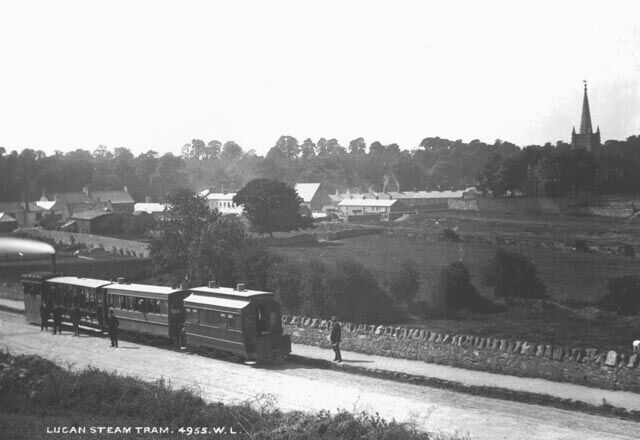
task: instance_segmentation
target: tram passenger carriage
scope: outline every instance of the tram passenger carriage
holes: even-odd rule
[[[63,322],[69,322],[72,309],[79,306],[81,314],[80,324],[105,331],[109,309],[113,310],[120,323],[119,329],[138,335],[163,337],[174,341],[178,340],[184,323],[187,348],[203,347],[232,353],[250,360],[281,359],[291,352],[290,336],[283,334],[280,305],[276,300],[275,293],[247,290],[239,283],[236,288],[218,287],[211,281],[207,287],[183,288],[176,289],[164,286],[125,283],[122,277],[115,283],[105,280],[67,276],[46,272],[23,274],[22,279],[27,323],[40,324],[40,305],[44,304],[50,312],[56,306],[62,306],[64,311]]]
[[[216,348],[243,356],[248,359],[280,358],[291,352],[290,335],[283,335],[280,304],[275,300],[275,294],[270,292],[246,290],[243,284],[238,284],[236,289],[225,287],[218,287],[211,281],[208,287],[190,288],[191,294],[184,301],[186,320],[186,337],[188,346],[200,346]]]
[[[105,286],[108,307],[114,310],[114,315],[119,319],[119,329],[134,333],[152,336],[167,337],[173,340],[177,339],[180,326],[184,320],[184,310],[182,306],[182,300],[189,294],[185,290],[162,286],[135,284],[126,284],[123,279],[119,279],[117,283]]]

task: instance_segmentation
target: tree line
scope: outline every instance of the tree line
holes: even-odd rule
[[[40,150],[28,149],[8,152],[0,146],[0,200],[7,201],[33,200],[39,198],[42,191],[53,192],[77,191],[87,185],[96,190],[119,189],[126,185],[134,199],[141,202],[148,196],[156,200],[166,197],[171,190],[181,187],[194,189],[214,188],[218,191],[238,189],[257,177],[282,180],[290,184],[297,182],[322,182],[329,190],[359,187],[363,191],[460,189],[477,185],[497,196],[520,193],[531,196],[559,196],[589,191],[604,193],[632,193],[640,190],[640,136],[632,136],[624,141],[608,140],[597,154],[581,150],[572,150],[569,144],[563,143],[527,146],[521,149],[514,144],[497,140],[492,145],[474,139],[469,143],[433,137],[425,138],[415,149],[407,150],[394,143],[384,145],[376,141],[369,144],[362,138],[354,139],[345,147],[335,139],[322,138],[315,142],[308,138],[301,142],[291,136],[281,136],[264,156],[257,155],[254,150],[246,150],[233,141],[229,142],[193,140],[182,147],[180,157],[170,153],[161,155],[151,149],[136,156],[127,148],[110,149],[102,145],[92,152],[80,149],[65,153],[59,152],[49,156]]]

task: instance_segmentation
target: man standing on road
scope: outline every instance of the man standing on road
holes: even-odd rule
[[[62,321],[62,317],[64,313],[62,306],[58,304],[54,307],[53,312],[53,335],[57,334],[61,335]]]
[[[111,340],[111,347],[118,347],[118,329],[119,323],[118,319],[114,315],[114,311],[110,309],[107,324],[109,336]]]
[[[332,326],[330,338],[331,343],[335,354],[334,361],[338,362],[342,362],[341,354],[340,350],[341,334],[341,327],[338,321],[337,316],[332,316]]]
[[[41,327],[41,331],[44,330],[48,330],[49,309],[48,308],[44,302],[42,302],[40,306]]]

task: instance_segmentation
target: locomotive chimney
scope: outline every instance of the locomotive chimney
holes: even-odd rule
[[[209,288],[213,289],[218,287],[216,282],[212,280],[208,281],[208,288]]]
[[[242,283],[238,284],[237,285],[237,289],[235,290],[240,291],[244,291],[245,289],[245,285]]]
[[[54,253],[50,254],[51,264],[51,270],[55,275],[57,267],[56,266],[56,255],[57,254]]]
[[[124,284],[125,282],[125,281],[124,277],[118,277],[117,280],[117,284]]]

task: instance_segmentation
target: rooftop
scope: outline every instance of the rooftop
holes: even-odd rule
[[[307,203],[311,202],[316,193],[320,187],[321,183],[297,183],[294,188],[298,194],[303,200],[303,201]]]
[[[233,288],[229,287],[218,287],[214,288],[204,287],[198,287],[188,289],[192,292],[197,293],[197,292],[209,294],[216,294],[236,296],[238,297],[247,298],[260,295],[275,295],[271,292],[251,290],[246,290],[238,291]]]
[[[96,279],[65,276],[58,277],[50,278],[47,282],[53,283],[70,285],[82,287],[96,288],[105,286],[111,284],[111,281]]]

